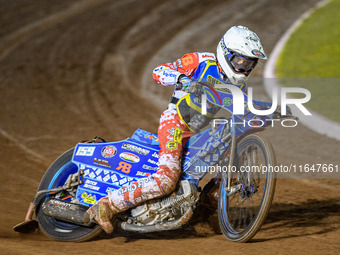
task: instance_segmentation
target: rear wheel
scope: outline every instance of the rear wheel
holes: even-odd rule
[[[45,215],[40,208],[42,204],[47,198],[53,196],[51,195],[47,195],[41,197],[37,202],[36,211],[37,219],[41,230],[45,235],[53,239],[61,241],[67,241],[80,242],[90,240],[99,234],[103,230],[99,225],[95,225],[88,227],[80,226],[54,219],[53,217],[49,217]],[[38,190],[40,190],[56,188],[63,185],[70,174],[74,174],[78,172],[78,167],[71,161],[74,149],[70,149],[59,157],[49,168],[46,172],[40,183]],[[75,198],[75,192],[61,192],[57,194],[53,194],[54,197],[70,202]]]
[[[231,182],[233,187],[237,186],[238,188],[234,194],[228,194],[227,187],[227,180],[222,180],[220,185],[218,209],[219,223],[222,232],[228,240],[236,242],[245,242],[251,239],[260,229],[269,211],[274,194],[276,181],[275,174],[271,171],[262,171],[267,167],[276,165],[275,155],[272,147],[269,141],[263,136],[256,134],[244,137],[241,141],[237,143],[234,164],[232,171]]]

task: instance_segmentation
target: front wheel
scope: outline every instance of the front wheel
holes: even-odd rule
[[[47,198],[53,196],[48,194],[37,201],[36,214],[40,229],[46,236],[59,241],[67,241],[80,242],[90,240],[99,234],[103,230],[99,225],[94,225],[90,227],[79,226],[77,225],[61,221],[45,215],[40,208],[42,204]],[[74,174],[78,172],[78,167],[71,161],[74,149],[70,149],[59,157],[49,168],[46,172],[40,183],[38,190],[40,190],[56,188],[63,185],[70,174]],[[63,192],[52,195],[59,199],[70,202],[75,199],[75,193]]]
[[[231,186],[237,187],[236,192],[229,193],[227,190],[227,180],[222,180],[220,185],[218,211],[219,224],[222,232],[228,240],[236,242],[245,242],[251,239],[260,229],[269,211],[274,194],[276,181],[275,173],[267,170],[276,165],[275,154],[269,140],[262,136],[257,134],[252,134],[244,138],[237,143],[234,165],[231,169]]]

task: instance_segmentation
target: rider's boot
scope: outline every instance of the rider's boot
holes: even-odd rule
[[[86,211],[87,217],[86,215],[87,220],[85,221],[93,220],[102,227],[105,232],[109,234],[113,232],[113,226],[111,221],[114,215],[118,213],[119,209],[114,206],[110,200],[109,197],[103,197],[94,205]]]

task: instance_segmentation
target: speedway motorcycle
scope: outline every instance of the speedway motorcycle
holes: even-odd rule
[[[276,180],[273,172],[249,171],[241,171],[242,167],[250,169],[255,166],[276,166],[275,154],[269,141],[259,133],[266,128],[253,125],[231,125],[242,121],[254,119],[256,116],[245,108],[246,112],[243,116],[233,114],[233,94],[227,89],[218,89],[216,84],[198,83],[208,102],[230,112],[231,118],[212,118],[207,128],[190,137],[184,147],[182,161],[182,173],[176,189],[171,195],[146,202],[117,215],[114,219],[115,228],[133,232],[144,233],[178,229],[190,223],[190,219],[196,214],[204,194],[210,190],[211,181],[202,190],[199,185],[206,175],[215,171],[216,175],[213,179],[219,185],[217,210],[220,229],[228,240],[236,242],[245,242],[252,238],[260,229],[268,213],[273,198]],[[80,143],[60,156],[47,170],[40,183],[38,190],[29,208],[24,222],[14,227],[16,232],[29,232],[39,228],[47,236],[58,241],[86,241],[95,237],[102,231],[101,227],[93,222],[85,222],[85,211],[110,192],[142,178],[146,181],[157,170],[159,145],[157,135],[139,128],[131,137],[121,141],[107,142],[98,138]],[[253,100],[253,105],[260,109],[267,109],[272,103]]]

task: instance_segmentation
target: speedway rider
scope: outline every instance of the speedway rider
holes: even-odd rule
[[[153,70],[153,77],[156,82],[165,86],[175,85],[175,91],[166,110],[161,115],[158,133],[160,146],[159,157],[159,166],[156,173],[125,186],[116,191],[110,192],[108,196],[101,199],[87,211],[88,218],[101,225],[105,232],[109,233],[113,231],[112,219],[114,215],[149,200],[171,194],[175,189],[181,173],[181,161],[183,144],[182,140],[187,138],[204,126],[218,110],[216,106],[208,104],[207,116],[200,114],[200,100],[193,101],[189,92],[193,92],[195,88],[191,80],[233,84],[238,87],[245,93],[247,89],[245,83],[259,59],[267,59],[259,38],[254,32],[243,26],[233,26],[222,37],[217,47],[217,59],[213,53],[201,52],[188,53],[174,62],[160,65]]]

